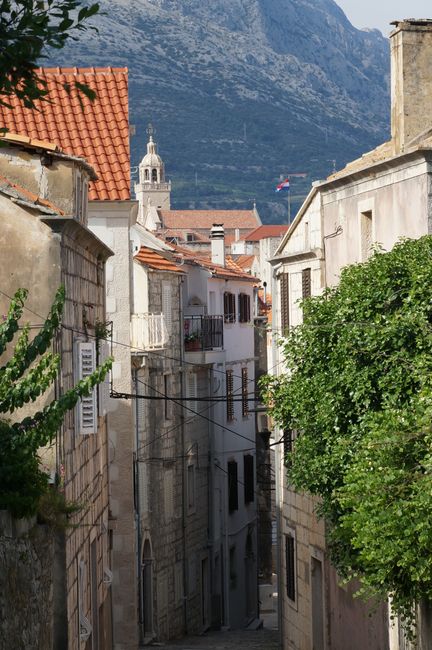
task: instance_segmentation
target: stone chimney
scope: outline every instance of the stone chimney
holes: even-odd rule
[[[225,237],[223,224],[213,224],[210,234],[211,246],[211,258],[213,263],[225,266]]]
[[[432,127],[432,19],[406,19],[391,23],[396,26],[390,35],[391,51],[391,126],[394,155],[404,151],[419,135]]]

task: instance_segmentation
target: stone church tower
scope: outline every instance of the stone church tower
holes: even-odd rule
[[[161,226],[159,217],[157,213],[157,209],[170,210],[170,202],[171,182],[165,180],[165,175],[164,164],[161,158],[157,153],[157,146],[153,139],[155,131],[150,123],[147,129],[149,138],[147,145],[147,152],[139,166],[139,182],[135,186],[135,194],[139,204],[138,222],[148,229],[153,231],[158,229]]]

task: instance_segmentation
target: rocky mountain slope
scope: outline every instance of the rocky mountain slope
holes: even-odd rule
[[[132,139],[132,164],[137,165],[145,150],[147,122],[151,121],[157,129],[156,139],[169,176],[173,182],[173,203],[175,207],[248,207],[255,197],[264,221],[280,219],[286,215],[286,203],[273,191],[280,176],[293,172],[308,172],[307,180],[296,179],[292,186],[294,204],[307,192],[312,180],[326,176],[336,163],[338,167],[387,138],[389,103],[388,75],[389,63],[388,42],[377,30],[361,31],[354,29],[334,0],[157,0],[101,0],[103,15],[97,18],[98,34],[89,32],[52,63],[58,65],[97,66],[129,66],[131,123],[136,125],[136,134]]]

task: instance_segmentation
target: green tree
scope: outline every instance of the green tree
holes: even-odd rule
[[[432,599],[432,238],[427,236],[417,240],[403,240],[387,253],[377,250],[366,263],[345,268],[341,274],[339,285],[303,302],[303,323],[292,331],[282,344],[289,373],[281,378],[266,378],[267,399],[274,419],[286,430],[295,430],[299,433],[289,461],[289,479],[295,488],[320,497],[319,515],[325,518],[331,560],[344,578],[358,577],[361,582],[360,595],[382,599],[392,596],[394,612],[412,622],[413,604]]]
[[[59,288],[49,314],[38,334],[30,341],[28,326],[24,326],[16,337],[28,292],[23,289],[18,290],[11,301],[8,313],[0,327],[0,357],[5,351],[8,344],[16,339],[13,355],[0,369],[0,411],[5,417],[0,420],[0,509],[7,509],[16,517],[30,516],[37,512],[40,499],[47,491],[48,477],[40,466],[38,452],[42,447],[52,443],[67,411],[73,408],[81,397],[90,395],[93,388],[104,379],[112,363],[112,358],[108,360],[90,376],[31,416],[18,421],[7,419],[14,411],[35,400],[45,393],[57,376],[60,365],[60,357],[50,351],[51,343],[60,325],[65,295],[64,288]]]
[[[76,39],[79,32],[88,29],[88,19],[99,12],[99,3],[88,4],[78,0],[0,0],[0,103],[8,105],[7,96],[16,95],[26,107],[34,108],[36,100],[47,98],[48,93],[45,81],[38,76],[37,69],[41,61],[46,55],[46,48],[62,49],[69,39]],[[92,99],[96,95],[88,86],[75,82],[75,88]],[[71,89],[69,85],[64,85],[67,92]]]

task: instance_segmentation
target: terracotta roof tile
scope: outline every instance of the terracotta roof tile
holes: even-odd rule
[[[243,271],[245,271],[251,268],[255,260],[255,255],[251,255],[241,254],[242,255],[237,255],[233,258],[237,266]]]
[[[213,276],[223,279],[242,280],[257,282],[257,279],[249,274],[244,272],[237,266],[233,260],[228,257],[226,260],[226,265],[224,266],[219,265],[212,262],[211,258],[201,253],[197,253],[185,248],[177,246],[172,246],[175,252],[177,252],[182,260],[186,263],[202,267],[211,272]]]
[[[160,210],[159,213],[164,228],[179,230],[182,229],[187,229],[191,232],[195,230],[200,230],[205,229],[209,231],[214,223],[222,223],[226,229],[255,229],[261,223],[254,210]]]
[[[89,200],[130,200],[130,169],[127,68],[43,68],[38,71],[40,76],[47,84],[50,101],[37,102],[37,110],[26,109],[16,97],[7,98],[12,107],[0,106],[0,126],[5,127],[10,131],[32,139],[56,144],[66,153],[85,158],[95,169],[99,180],[90,183]],[[79,97],[74,85],[75,82],[87,85],[98,93],[93,103],[84,96]],[[70,84],[70,93],[66,92],[63,84]]]
[[[0,174],[0,190],[5,187],[15,190],[20,197],[24,200],[30,203],[33,203],[35,207],[42,206],[51,210],[59,215],[63,216],[66,213],[49,200],[43,198],[23,187],[17,184],[12,182],[4,176]]]
[[[289,226],[281,224],[273,224],[269,225],[264,225],[260,226],[240,239],[247,241],[259,241],[266,238],[273,237],[279,237],[283,235],[287,232]]]
[[[174,262],[166,258],[161,254],[154,250],[146,247],[141,247],[137,254],[134,257],[134,259],[154,270],[175,272],[178,273],[182,273],[182,269]]]

